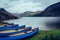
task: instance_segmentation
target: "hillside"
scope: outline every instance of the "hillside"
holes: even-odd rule
[[[60,2],[53,4],[47,7],[42,13],[35,15],[33,16],[38,17],[40,16],[45,17],[60,17]]]
[[[22,13],[14,13],[15,16],[20,17],[32,17],[34,15],[41,13],[43,11],[38,11],[34,12],[30,11],[26,11]]]
[[[5,10],[6,9],[0,8],[0,21],[7,20],[14,19],[16,19],[19,18],[10,13]]]

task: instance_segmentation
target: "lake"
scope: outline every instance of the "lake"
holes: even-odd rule
[[[11,20],[7,20],[3,22],[7,22],[12,23],[19,24],[19,26],[24,25],[28,26],[26,27],[30,27],[34,28],[39,27],[40,30],[48,30],[53,29],[48,27],[45,25],[47,22],[53,22],[57,20],[59,18],[55,17],[23,17],[23,18]]]

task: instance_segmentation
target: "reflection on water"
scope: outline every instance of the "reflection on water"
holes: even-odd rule
[[[4,22],[6,22],[13,23],[21,25],[27,25],[25,26],[30,27],[31,25],[32,28],[39,27],[40,30],[48,30],[53,29],[48,27],[44,24],[47,22],[51,22],[56,21],[57,17],[22,17],[24,18],[13,20],[8,20]]]

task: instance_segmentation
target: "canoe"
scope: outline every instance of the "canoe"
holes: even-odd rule
[[[15,25],[3,27],[0,27],[0,31],[9,30],[16,30],[20,29],[25,28],[25,25],[19,26],[17,24]]]
[[[8,34],[11,35],[9,34],[14,34],[22,32],[26,32],[32,30],[32,28],[31,27],[27,27],[23,29],[13,30],[8,30],[0,31],[0,34]]]
[[[16,36],[5,34],[5,37],[0,37],[0,40],[18,40],[19,38],[19,40],[32,36],[36,34],[36,32],[37,34],[39,30],[40,29],[36,28],[35,29],[34,28],[32,32],[31,32],[20,35],[16,35]],[[2,36],[1,34],[0,36]]]

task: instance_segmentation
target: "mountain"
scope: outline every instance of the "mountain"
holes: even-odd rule
[[[19,13],[14,13],[12,14],[16,16],[17,17],[21,17],[19,15],[21,14]]]
[[[38,17],[42,17],[40,16],[45,17],[60,17],[60,2],[53,4],[46,8],[42,13],[35,15],[33,16]]]
[[[12,14],[8,12],[3,8],[0,8],[0,21],[7,20],[14,19],[18,19],[18,17],[17,17]]]
[[[30,12],[32,11],[27,11],[23,13],[14,13],[15,16],[20,17],[32,17],[34,15],[41,13],[42,11]]]

